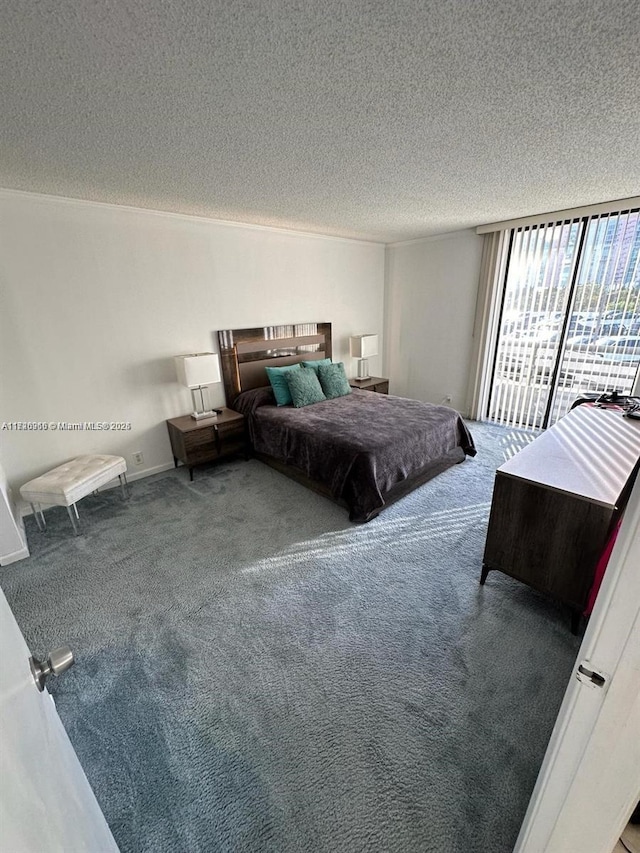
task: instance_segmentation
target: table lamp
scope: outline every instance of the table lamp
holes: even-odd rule
[[[194,408],[191,417],[197,420],[204,418],[213,418],[222,413],[222,409],[215,409],[205,410],[203,388],[209,385],[219,383],[221,378],[218,354],[211,353],[194,353],[175,357],[176,370],[179,383],[191,389]],[[196,392],[200,391],[200,403],[199,408]]]
[[[378,355],[378,335],[374,334],[364,334],[350,337],[350,354],[352,358],[358,359],[356,380],[360,380],[369,379],[368,358]]]

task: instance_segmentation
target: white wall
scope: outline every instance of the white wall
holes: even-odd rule
[[[208,220],[0,190],[0,456],[8,477],[15,486],[78,454],[93,452],[124,454],[131,473],[156,471],[173,463],[164,419],[190,411],[190,392],[177,383],[172,356],[183,352],[217,350],[216,330],[272,324],[321,321],[333,323],[334,359],[343,359],[349,373],[356,369],[349,358],[348,336],[364,332],[383,333],[384,289],[384,249],[383,245],[223,223]],[[1,430],[3,421],[131,421],[132,432],[32,432]],[[134,468],[130,453],[141,449],[145,457],[143,468]],[[213,395],[212,404],[224,403],[221,384]],[[380,371],[382,358],[372,359],[371,370]]]
[[[16,505],[11,490],[8,486],[6,475],[0,464],[0,565],[4,566],[29,556],[29,552],[23,522],[16,510]]]
[[[386,369],[390,378],[392,393],[434,403],[441,403],[449,394],[453,407],[466,414],[467,389],[472,349],[473,327],[483,240],[474,231],[467,230],[388,247],[386,251],[386,285],[385,308]]]

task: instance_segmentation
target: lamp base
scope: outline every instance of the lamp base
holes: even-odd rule
[[[222,414],[222,409],[212,409],[214,410],[198,412],[195,411],[191,413],[191,417],[196,420],[206,419],[207,418],[212,419],[217,418],[218,415]]]
[[[361,380],[370,379],[370,376],[368,368],[368,359],[364,358],[358,360],[357,367],[357,372],[356,379],[360,381]]]

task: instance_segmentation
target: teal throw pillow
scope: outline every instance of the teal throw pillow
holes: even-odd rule
[[[326,358],[310,361],[305,361],[301,362],[302,368],[312,369],[317,375],[320,365],[327,365],[332,363],[330,358]]]
[[[292,403],[292,399],[287,380],[286,374],[290,372],[296,372],[300,371],[300,364],[294,364],[279,368],[271,367],[265,368],[270,383],[273,389],[277,406],[287,405]]]
[[[350,394],[352,389],[351,388],[342,362],[325,365],[321,365],[318,372],[320,383],[323,391],[327,399],[332,399]]]
[[[315,371],[311,370],[300,370],[298,371],[291,371],[287,376],[287,380],[294,407],[298,408],[313,404],[322,401],[326,399]]]

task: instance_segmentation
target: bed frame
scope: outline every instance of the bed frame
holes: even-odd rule
[[[231,408],[239,394],[244,391],[269,385],[265,367],[280,367],[306,360],[312,360],[332,357],[332,336],[330,323],[306,323],[219,331],[218,336],[220,359],[227,404]],[[464,459],[464,452],[457,448],[446,456],[436,461],[413,477],[396,485],[385,496],[385,505],[390,505],[448,468]],[[311,479],[299,469],[267,455],[253,451],[254,456],[290,478],[319,493],[341,506],[349,508],[344,500],[334,498],[327,486]]]
[[[241,392],[269,385],[265,367],[281,367],[305,361],[332,357],[332,323],[317,322],[217,331],[222,373],[227,405],[232,408],[236,399]],[[252,455],[290,478],[319,493],[342,506],[348,507],[344,501],[336,501],[326,486],[311,479],[296,467],[284,463],[277,459],[254,450]]]
[[[281,367],[297,363],[303,360],[314,360],[332,357],[331,323],[305,323],[245,329],[224,330],[218,332],[220,359],[227,404],[231,408],[238,395],[244,391],[270,384],[264,367]]]

